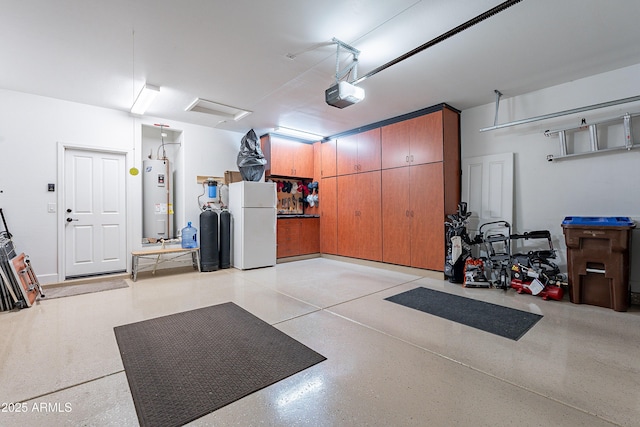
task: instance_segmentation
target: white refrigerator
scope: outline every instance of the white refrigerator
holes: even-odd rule
[[[275,182],[262,182],[242,181],[229,184],[229,208],[232,218],[232,265],[236,268],[243,270],[276,265],[276,220],[277,212],[276,207],[277,199]]]

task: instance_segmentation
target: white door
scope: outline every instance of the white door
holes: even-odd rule
[[[65,272],[65,277],[68,278],[126,271],[125,160],[124,154],[72,149],[66,149],[64,159],[64,204]]]
[[[513,175],[514,171],[513,158],[513,153],[506,153],[462,159],[462,201],[467,202],[467,209],[472,213],[468,223],[468,231],[470,236],[475,236],[480,226],[486,223],[496,221],[507,221],[513,228]]]

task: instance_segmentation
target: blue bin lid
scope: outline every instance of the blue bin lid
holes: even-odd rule
[[[562,225],[573,225],[596,226],[634,226],[635,222],[628,217],[588,217],[572,216],[568,216],[563,220]]]

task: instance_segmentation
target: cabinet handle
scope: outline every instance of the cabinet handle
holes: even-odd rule
[[[407,154],[406,159],[407,164],[409,161],[409,157]]]
[[[410,157],[410,162],[413,162],[414,161],[414,157],[412,154]]]
[[[411,211],[410,214],[410,215],[413,219],[414,215],[414,211]]]
[[[409,210],[406,210],[405,212],[405,216],[408,217],[409,217]]]

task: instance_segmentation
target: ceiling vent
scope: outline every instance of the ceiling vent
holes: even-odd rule
[[[217,103],[199,98],[198,98],[186,108],[186,111],[193,111],[212,115],[220,117],[224,120],[232,120],[237,121],[250,114],[251,114],[251,111],[245,110],[239,108]]]

